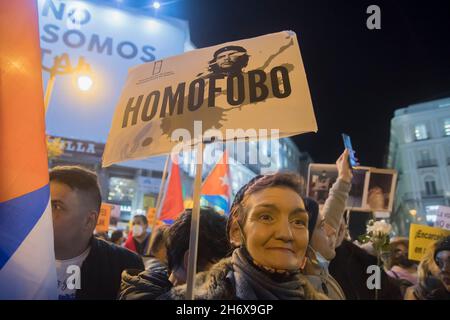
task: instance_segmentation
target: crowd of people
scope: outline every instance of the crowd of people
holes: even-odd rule
[[[377,264],[377,257],[350,239],[345,211],[345,205],[351,188],[352,172],[348,164],[348,149],[336,161],[338,175],[321,210],[316,201],[302,195],[302,178],[294,173],[280,172],[256,176],[241,188],[234,198],[228,216],[222,215],[207,207],[200,208],[197,271],[194,283],[194,299],[254,300],[292,300],[397,299],[423,300],[450,299],[450,236],[435,242],[428,250],[419,264],[408,259],[408,239],[392,238],[389,257],[380,273],[380,287],[376,292],[367,285],[368,267]],[[93,235],[101,203],[101,196],[96,174],[79,166],[54,167],[50,173],[50,182],[59,299],[122,299],[126,300],[155,299],[177,300],[186,298],[190,230],[192,211],[187,209],[170,225],[164,225],[148,232],[148,222],[145,216],[135,216],[132,221],[130,235],[125,239],[123,231],[117,231],[105,240]],[[67,268],[70,264],[81,267],[81,288],[77,289],[67,285]]]

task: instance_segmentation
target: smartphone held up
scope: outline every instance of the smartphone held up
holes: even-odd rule
[[[351,168],[352,170],[354,166],[359,166],[359,164],[355,156],[355,152],[352,146],[351,140],[350,136],[344,133],[342,133],[342,136],[345,148],[349,150],[349,157],[348,161]]]

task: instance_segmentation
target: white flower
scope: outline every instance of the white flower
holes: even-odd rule
[[[381,220],[379,221],[375,221],[373,224],[373,225],[367,227],[367,233],[372,232],[373,235],[380,236],[390,233],[392,229],[391,225],[387,223],[386,222],[385,220]]]

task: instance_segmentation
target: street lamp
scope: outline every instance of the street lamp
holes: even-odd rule
[[[77,80],[77,83],[80,90],[84,91],[88,91],[92,86],[93,82],[92,78],[88,75],[80,75]]]
[[[77,74],[77,83],[80,90],[84,91],[88,91],[92,87],[93,81],[91,77],[91,72],[90,65],[85,61],[84,57],[79,57],[78,63],[76,67],[72,67],[68,61],[70,61],[67,54],[63,54],[60,56],[55,56],[53,65],[50,68],[43,66],[44,70],[50,73],[50,77],[48,81],[46,89],[44,98],[44,102],[45,112],[47,112],[54,85],[55,80],[57,75],[73,74]],[[68,62],[63,65],[63,61]]]

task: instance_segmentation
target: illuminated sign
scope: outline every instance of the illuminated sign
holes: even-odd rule
[[[40,41],[42,52],[42,65],[47,68],[51,67],[56,56],[67,54],[68,58],[62,59],[63,67],[67,65],[75,66],[81,56],[88,63],[92,72],[93,85],[91,90],[82,93],[76,86],[72,75],[59,75],[56,79],[47,114],[47,133],[51,135],[100,142],[106,141],[114,109],[127,76],[128,68],[140,64],[179,54],[192,47],[190,41],[187,21],[163,17],[155,18],[143,15],[138,12],[126,11],[86,1],[52,0],[38,0],[40,32]],[[48,72],[43,72],[44,87],[49,79]]]

